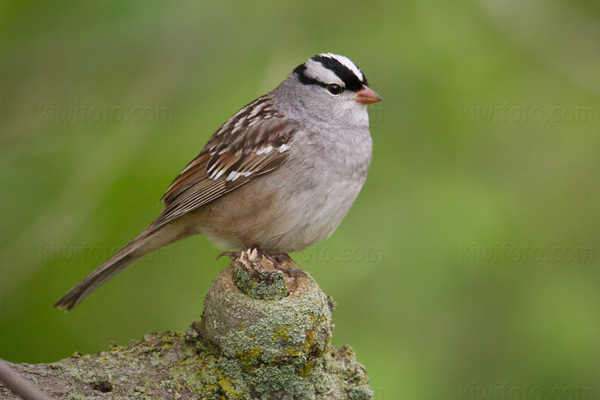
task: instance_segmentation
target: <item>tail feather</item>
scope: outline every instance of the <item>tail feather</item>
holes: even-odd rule
[[[169,229],[163,229],[149,233],[147,229],[134,240],[97,268],[72,288],[59,300],[54,305],[54,307],[63,308],[67,311],[71,310],[97,289],[128,266],[150,252],[187,236],[174,234],[169,235]]]
[[[136,252],[131,246],[136,242],[134,242],[124,248],[87,276],[71,289],[59,300],[54,305],[54,307],[63,308],[68,312],[77,305],[98,288],[146,253]]]

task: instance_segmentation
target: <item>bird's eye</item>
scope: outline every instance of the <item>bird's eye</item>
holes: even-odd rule
[[[343,90],[343,89],[340,85],[334,84],[330,84],[326,87],[329,92],[334,95],[340,95]]]

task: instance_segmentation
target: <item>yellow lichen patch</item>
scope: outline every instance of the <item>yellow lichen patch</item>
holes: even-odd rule
[[[273,341],[277,342],[281,342],[288,341],[289,339],[289,331],[290,327],[288,326],[284,326],[279,329],[273,333]]]
[[[257,360],[260,360],[261,352],[259,347],[254,346],[250,348],[246,351],[241,351],[236,353],[236,357],[243,363],[244,367],[249,367],[256,364]]]
[[[225,393],[229,396],[234,396],[238,395],[238,393],[235,389],[233,382],[224,378],[221,378],[218,382],[218,383]]]
[[[310,372],[313,368],[315,364],[315,360],[312,360],[304,365],[299,372],[299,375],[305,378],[309,375]]]

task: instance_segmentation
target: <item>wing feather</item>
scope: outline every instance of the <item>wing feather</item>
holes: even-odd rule
[[[285,118],[274,110],[269,101],[263,97],[250,104],[236,114],[214,134],[197,157],[191,161],[169,187],[161,199],[165,204],[165,208],[149,228],[153,231],[181,216],[205,205],[232,191],[257,177],[275,169],[285,162],[288,156],[289,149],[287,145],[293,134],[298,128],[297,124]],[[254,111],[258,107],[261,112]]]

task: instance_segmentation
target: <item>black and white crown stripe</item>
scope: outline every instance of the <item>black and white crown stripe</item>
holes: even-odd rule
[[[302,83],[307,84],[314,84],[322,86],[326,86],[332,84],[337,84],[351,91],[357,91],[361,89],[363,85],[368,85],[367,80],[362,71],[349,59],[343,56],[330,53],[322,53],[311,58],[305,63],[298,66],[294,71]]]
[[[331,53],[324,53],[319,56],[332,58],[336,60],[342,64],[347,68],[353,72],[363,83],[366,82],[365,76],[361,70],[348,58],[344,56]]]

